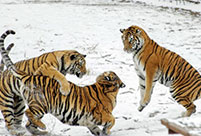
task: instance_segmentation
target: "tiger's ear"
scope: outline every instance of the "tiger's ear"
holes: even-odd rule
[[[125,30],[126,29],[120,29],[120,31],[122,34]]]
[[[87,55],[83,55],[84,59]]]

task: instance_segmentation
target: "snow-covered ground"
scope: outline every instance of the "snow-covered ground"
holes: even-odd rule
[[[15,46],[9,54],[14,62],[32,57],[37,56],[43,53],[56,50],[73,49],[87,55],[86,61],[89,74],[80,79],[76,78],[75,76],[67,75],[67,79],[79,85],[85,85],[94,83],[96,76],[103,72],[110,70],[115,71],[127,86],[119,91],[117,101],[117,105],[113,113],[116,118],[116,123],[112,130],[112,136],[155,136],[168,135],[168,131],[160,122],[161,118],[177,119],[185,109],[174,101],[170,95],[169,89],[160,84],[156,84],[152,96],[151,103],[140,113],[137,109],[140,98],[140,93],[138,90],[138,78],[135,72],[132,59],[132,55],[124,52],[121,37],[120,28],[126,28],[132,25],[138,25],[145,29],[152,39],[153,39],[161,45],[181,55],[197,69],[201,69],[201,17],[201,4],[168,2],[168,0],[133,1],[126,3],[111,1],[110,4],[106,4],[106,0],[100,1],[87,0],[83,2],[72,1],[60,3],[29,3],[23,4],[24,0],[18,3],[18,0],[1,0],[0,9],[0,34],[8,29],[12,29],[16,31],[16,35],[8,37],[6,43],[14,42]],[[43,120],[46,125],[50,135],[55,136],[87,136],[92,134],[84,127],[73,127],[61,123],[54,117],[50,115],[46,115]],[[196,101],[197,111],[190,119],[193,123],[195,117],[197,119],[201,116],[201,109],[200,100]],[[5,128],[2,115],[0,113],[0,135],[9,135]],[[27,120],[25,116],[23,124],[24,126]],[[17,4],[6,4],[8,2]],[[26,135],[30,135],[27,131]],[[198,5],[200,8],[196,8]]]

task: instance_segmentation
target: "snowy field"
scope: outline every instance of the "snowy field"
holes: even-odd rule
[[[7,37],[6,44],[13,42],[16,43],[10,54],[11,58],[15,62],[37,56],[46,52],[58,50],[68,50],[73,49],[87,55],[86,60],[89,73],[81,79],[76,78],[75,76],[67,75],[67,79],[79,85],[86,85],[94,83],[97,76],[105,71],[113,70],[119,76],[126,85],[126,88],[121,89],[117,98],[117,104],[113,113],[116,118],[116,123],[112,130],[111,136],[168,136],[168,131],[160,122],[161,118],[176,119],[181,118],[181,113],[185,111],[183,107],[176,103],[170,95],[168,88],[160,84],[156,84],[152,96],[151,102],[142,112],[138,112],[137,108],[140,100],[140,93],[138,89],[138,78],[135,72],[131,54],[128,54],[123,51],[123,46],[121,38],[120,28],[126,28],[132,25],[137,25],[145,29],[151,38],[155,40],[158,44],[171,50],[179,54],[192,64],[195,68],[200,70],[201,66],[201,4],[172,2],[172,3],[167,0],[151,0],[147,2],[143,0],[137,2],[135,1],[124,3],[111,1],[110,4],[106,4],[106,0],[100,1],[87,0],[83,2],[72,1],[60,3],[29,3],[23,4],[23,0],[20,3],[16,0],[0,0],[0,34],[4,32],[8,29],[12,29],[16,31],[16,35]],[[88,136],[92,134],[84,127],[72,127],[61,123],[54,117],[50,115],[46,115],[43,119],[47,127],[50,136]],[[194,118],[199,119],[201,116],[201,100],[196,101],[197,112],[188,119],[194,123]],[[9,135],[5,127],[2,115],[0,113],[0,135],[4,136]],[[24,117],[23,126],[28,118]],[[26,136],[30,135],[27,131]]]

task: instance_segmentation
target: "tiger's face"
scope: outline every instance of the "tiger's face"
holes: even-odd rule
[[[130,53],[135,52],[140,50],[144,44],[145,40],[144,34],[145,34],[144,30],[137,26],[132,26],[126,29],[120,29],[120,31],[123,35],[122,34],[122,39],[124,46],[124,51],[127,51],[125,52]]]
[[[119,88],[124,88],[126,86],[116,74],[115,72],[109,71],[108,72],[104,72],[104,73],[100,75],[96,78],[96,82],[100,83],[101,84],[108,85],[106,86],[111,86]]]
[[[65,75],[68,73],[69,74],[73,74],[77,76],[78,78],[82,78],[87,72],[86,67],[86,61],[85,59],[86,55],[80,54],[80,53],[76,51],[72,51],[71,53],[67,53],[63,55],[61,59],[62,67],[61,73]]]

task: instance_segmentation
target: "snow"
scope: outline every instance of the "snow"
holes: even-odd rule
[[[37,56],[43,53],[51,51],[67,49],[73,49],[87,55],[86,60],[89,73],[81,79],[76,78],[75,76],[67,75],[67,79],[79,85],[85,85],[94,83],[97,76],[105,71],[113,70],[119,76],[126,85],[126,88],[121,89],[118,95],[117,101],[117,105],[114,110],[113,114],[116,118],[115,126],[112,129],[112,136],[154,136],[169,135],[165,126],[161,125],[160,119],[165,118],[173,119],[178,119],[185,110],[182,106],[176,103],[170,95],[168,88],[158,83],[156,85],[153,92],[151,102],[142,112],[138,112],[137,107],[139,106],[140,96],[138,89],[138,78],[135,72],[131,54],[128,54],[123,51],[123,46],[121,38],[120,28],[126,28],[132,25],[137,25],[145,29],[151,38],[155,40],[158,44],[171,50],[181,55],[197,69],[201,69],[201,17],[200,4],[197,4],[185,2],[185,4],[161,0],[148,0],[134,0],[127,3],[123,3],[119,1],[102,1],[94,0],[71,1],[51,3],[23,3],[27,0],[0,0],[0,16],[1,20],[0,25],[0,34],[8,29],[12,29],[16,31],[16,35],[7,38],[6,43],[7,44],[12,42],[16,44],[10,53],[13,62]],[[64,135],[73,136],[84,136],[91,135],[87,128],[67,125],[60,122],[54,117],[50,115],[46,115],[43,120],[47,127],[50,136]],[[193,122],[199,118],[201,111],[200,100],[196,101],[197,111],[190,119]],[[3,119],[2,115],[0,115],[0,135],[8,135]],[[23,126],[28,118],[24,117]],[[27,131],[26,135],[30,135]]]

